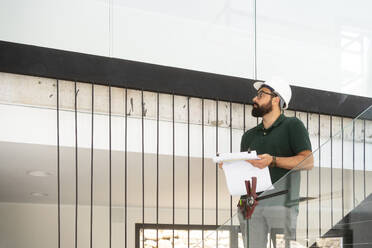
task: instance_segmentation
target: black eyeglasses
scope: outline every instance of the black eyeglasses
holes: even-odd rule
[[[271,93],[263,91],[259,91],[257,94],[257,98],[259,99],[262,98],[263,93],[264,94],[270,95],[272,97],[276,97],[278,96],[274,93]]]

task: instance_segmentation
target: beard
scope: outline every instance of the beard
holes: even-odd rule
[[[261,106],[255,103],[253,106],[252,111],[252,116],[255,117],[262,117],[266,114],[271,112],[272,110],[272,103],[270,100],[268,103]]]

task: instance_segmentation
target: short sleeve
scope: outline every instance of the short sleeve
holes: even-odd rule
[[[295,155],[305,150],[312,150],[311,144],[308,132],[305,127],[303,123],[299,119],[295,118],[293,118],[289,126],[289,130],[290,144],[291,148]]]
[[[247,133],[243,134],[242,139],[241,137],[240,151],[241,152],[242,152],[246,149],[244,149],[245,147],[244,146],[244,142],[246,134]]]

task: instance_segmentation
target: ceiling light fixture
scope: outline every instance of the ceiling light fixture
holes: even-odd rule
[[[52,175],[51,173],[44,171],[28,171],[27,174],[31,176],[40,177],[46,177]]]
[[[31,195],[37,197],[45,197],[49,195],[45,193],[36,192],[32,192]]]

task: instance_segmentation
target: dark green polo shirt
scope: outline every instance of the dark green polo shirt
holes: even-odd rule
[[[262,154],[267,153],[273,156],[282,157],[289,157],[297,155],[300,152],[306,150],[311,150],[311,144],[308,133],[302,122],[297,117],[287,117],[281,114],[269,129],[265,129],[262,122],[257,126],[245,132],[241,141],[241,151],[256,150],[258,154]],[[272,181],[274,183],[288,172],[288,170],[280,168],[270,168],[270,172]]]
[[[306,150],[311,150],[311,144],[308,133],[302,122],[297,117],[286,117],[282,113],[269,129],[264,128],[263,123],[245,132],[241,141],[241,151],[256,150],[258,154],[262,154],[267,153],[274,156],[281,157],[289,157],[297,155],[300,152]],[[275,185],[274,183],[284,176],[284,175],[290,171],[282,168],[274,167],[276,168],[270,168],[271,179],[274,186],[279,186],[275,189],[280,189],[289,188],[291,191],[292,198],[298,198],[298,194],[300,185],[300,173],[293,173],[292,178],[288,177],[286,181],[280,182]]]

